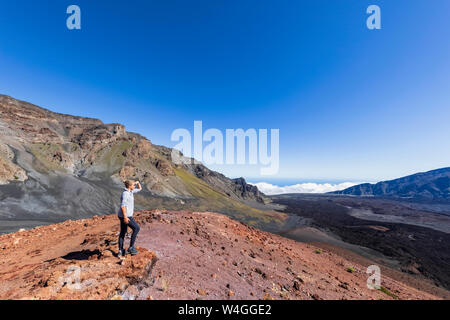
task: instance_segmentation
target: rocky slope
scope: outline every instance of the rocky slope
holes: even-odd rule
[[[113,215],[49,225],[0,236],[0,299],[231,299],[438,299],[439,297],[414,288],[385,274],[382,267],[382,290],[371,290],[367,288],[366,262],[357,262],[327,250],[320,250],[312,245],[297,242],[250,227],[222,215],[208,212],[162,211],[143,211],[136,215],[142,227],[138,240],[140,255],[119,260],[115,255],[118,227],[117,218]]]
[[[11,222],[20,220],[32,224],[32,221],[45,222],[55,222],[70,218],[88,217],[98,213],[111,213],[117,211],[117,200],[120,196],[123,180],[128,178],[141,180],[145,190],[137,199],[138,208],[150,208],[163,207],[175,209],[190,208],[219,211],[255,224],[271,221],[274,214],[252,208],[253,204],[262,207],[269,200],[255,187],[247,184],[244,179],[230,179],[199,164],[190,159],[185,163],[177,165],[172,160],[172,149],[152,144],[149,140],[138,134],[127,132],[122,124],[105,124],[99,120],[55,113],[37,106],[0,94],[0,198],[2,202],[0,209],[0,220],[6,221],[9,229],[1,229],[0,233],[17,230],[17,226]]]
[[[363,184],[351,187],[341,191],[332,192],[335,194],[362,196],[385,196],[398,198],[432,200],[450,200],[450,167],[444,168],[416,174],[393,180],[380,182],[375,184]]]

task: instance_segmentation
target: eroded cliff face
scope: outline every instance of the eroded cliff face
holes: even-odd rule
[[[0,218],[12,218],[41,217],[45,213],[45,219],[49,219],[62,213],[76,217],[88,216],[100,212],[110,213],[117,209],[117,199],[120,195],[123,180],[128,179],[140,180],[146,190],[138,200],[142,208],[151,207],[153,203],[169,203],[180,206],[188,202],[202,209],[255,214],[254,209],[247,206],[250,202],[264,204],[268,199],[254,187],[249,185],[242,179],[233,180],[192,161],[186,164],[175,164],[172,160],[172,149],[152,144],[150,140],[138,134],[127,132],[122,124],[105,124],[99,120],[55,113],[37,106],[0,94],[0,194],[3,200],[4,208],[0,210]]]
[[[14,154],[10,147],[6,144],[0,143],[0,184],[6,184],[10,181],[19,181],[23,182],[28,178],[26,172],[20,167],[14,163]]]
[[[119,124],[105,125],[99,120],[87,118],[77,117],[55,113],[28,103],[16,100],[10,97],[0,95],[0,127],[1,135],[0,142],[4,148],[10,148],[9,157],[3,159],[10,163],[14,163],[22,167],[19,159],[20,153],[28,153],[32,156],[29,165],[36,167],[36,171],[47,173],[54,171],[58,171],[66,173],[75,173],[96,158],[99,151],[108,145],[114,144],[126,138],[125,128]]]

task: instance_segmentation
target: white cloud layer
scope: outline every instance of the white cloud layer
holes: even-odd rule
[[[253,183],[253,185],[257,186],[260,191],[267,195],[283,194],[290,193],[324,193],[342,190],[361,183],[347,182],[338,184],[322,183],[324,184],[312,183],[305,183],[286,186],[279,186],[264,182],[258,183]]]

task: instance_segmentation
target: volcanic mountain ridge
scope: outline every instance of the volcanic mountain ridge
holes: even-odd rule
[[[173,149],[152,144],[149,140],[139,134],[127,132],[122,124],[104,124],[101,120],[61,114],[0,94],[0,198],[2,202],[0,209],[0,220],[3,221],[0,233],[16,231],[23,225],[30,226],[63,221],[67,219],[91,217],[99,213],[118,211],[118,202],[123,186],[122,181],[126,179],[140,180],[145,189],[136,198],[137,209],[165,208],[174,210],[185,209],[204,211],[210,210],[223,213],[256,226],[282,222],[285,215],[272,211],[264,205],[270,201],[254,186],[247,184],[244,179],[230,179],[219,173],[211,170],[192,159],[184,158],[183,163],[177,164],[172,161]],[[22,224],[14,223],[22,220]]]

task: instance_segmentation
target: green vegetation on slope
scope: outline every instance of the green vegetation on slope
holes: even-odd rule
[[[198,210],[209,211],[215,211],[226,214],[249,225],[256,226],[271,224],[280,224],[285,220],[286,216],[285,214],[257,209],[233,199],[215,190],[205,182],[186,171],[182,169],[174,169],[176,175],[182,180],[190,194],[200,200],[200,204]]]
[[[64,152],[63,146],[58,144],[42,143],[30,144],[29,149],[35,158],[35,164],[37,170],[45,173],[50,171],[63,172],[67,170],[56,162],[57,161],[52,161],[53,155],[59,152]]]
[[[119,141],[100,150],[95,161],[95,164],[100,165],[104,165],[110,170],[118,170],[124,163],[126,159],[122,154],[133,145],[131,141]]]

